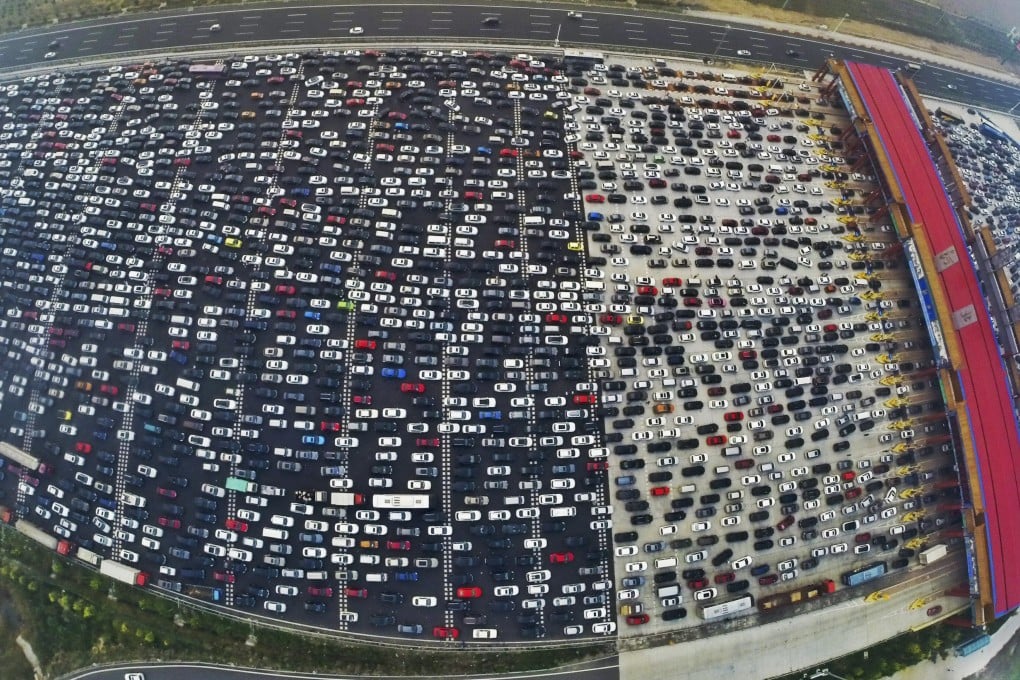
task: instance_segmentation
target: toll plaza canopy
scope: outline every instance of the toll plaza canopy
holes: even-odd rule
[[[974,265],[968,253],[962,228],[919,127],[919,122],[899,83],[888,69],[857,63],[844,63],[871,124],[872,143],[880,147],[888,162],[887,172],[901,195],[914,233],[929,244],[934,263],[930,275],[937,275],[948,309],[938,310],[944,333],[956,335],[948,339],[961,350],[953,362],[968,422],[961,432],[965,449],[971,449],[978,474],[991,579],[992,603],[996,618],[1020,605],[1020,533],[1016,528],[1016,518],[1020,516],[1020,432],[1012,405],[1011,392],[1000,349]]]

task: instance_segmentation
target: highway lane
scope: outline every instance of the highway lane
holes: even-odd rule
[[[146,680],[182,680],[200,677],[204,680],[265,680],[269,678],[336,680],[360,677],[348,675],[335,675],[327,673],[310,674],[235,668],[214,666],[210,664],[161,664],[151,665],[120,666],[113,668],[91,669],[66,676],[69,680],[123,680],[126,672],[143,672]],[[536,680],[542,678],[554,678],[558,680],[619,680],[619,657],[609,657],[568,668],[531,673],[487,674],[471,674],[454,676],[461,680]],[[376,680],[411,680],[422,676],[372,676]]]
[[[39,65],[53,40],[60,41],[56,59],[83,60],[141,50],[175,47],[207,48],[261,42],[334,40],[339,47],[351,40],[366,43],[422,37],[439,42],[511,40],[536,45],[671,52],[686,56],[745,61],[748,65],[773,64],[810,70],[828,56],[857,60],[892,68],[902,67],[907,60],[889,54],[762,30],[750,26],[695,19],[671,19],[618,11],[585,10],[581,19],[568,18],[566,8],[460,5],[455,13],[449,6],[424,3],[403,5],[386,4],[355,6],[288,5],[283,7],[241,7],[200,12],[174,12],[81,23],[66,27],[41,29],[0,39],[0,62],[15,69]],[[1020,100],[1020,89],[990,79],[933,65],[925,65],[915,78],[921,93],[1006,110]],[[497,17],[501,22],[495,27],[481,25],[485,17]],[[351,37],[350,28],[362,28],[364,33]],[[750,51],[750,56],[737,57],[738,50]],[[216,23],[222,27],[217,33],[209,30]]]

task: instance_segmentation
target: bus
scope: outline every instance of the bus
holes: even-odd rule
[[[372,504],[374,508],[381,509],[393,509],[426,510],[430,508],[431,502],[431,497],[427,494],[375,494],[373,498]]]
[[[0,442],[0,454],[14,462],[29,470],[38,470],[40,463],[37,458],[6,442]]]
[[[850,587],[857,586],[880,577],[886,573],[887,567],[885,562],[875,562],[853,571],[845,572],[842,576],[842,580],[845,585]]]
[[[702,618],[707,621],[717,619],[726,616],[743,612],[748,613],[754,608],[754,597],[751,595],[746,595],[737,599],[719,603],[700,605],[699,612]]]

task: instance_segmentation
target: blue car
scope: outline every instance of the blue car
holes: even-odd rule
[[[306,310],[304,313],[304,317],[308,319],[320,320],[321,316],[320,312],[313,310]]]
[[[589,212],[587,217],[588,221],[600,221],[604,220],[604,214],[597,212]]]
[[[186,355],[180,352],[174,350],[169,353],[169,358],[174,361],[181,365],[186,365],[188,360]]]
[[[395,378],[402,379],[406,377],[406,371],[401,368],[394,368],[386,367],[381,370],[382,377]]]
[[[419,572],[409,572],[397,571],[395,577],[397,581],[413,582],[417,582],[419,579]]]
[[[302,444],[318,446],[321,446],[325,444],[325,437],[321,435],[303,435],[302,438]]]
[[[291,196],[299,196],[306,197],[310,195],[311,193],[310,189],[306,187],[296,187],[291,190]]]
[[[481,411],[479,414],[479,418],[484,420],[487,419],[497,420],[501,420],[502,416],[502,412],[499,410],[489,410],[487,411]]]

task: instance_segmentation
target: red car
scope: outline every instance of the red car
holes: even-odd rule
[[[295,319],[297,315],[295,310],[277,310],[275,314],[276,318],[287,319]]]
[[[550,313],[545,316],[545,323],[555,323],[564,324],[570,322],[567,316],[563,314]]]
[[[659,486],[651,488],[651,496],[665,496],[669,495],[670,491],[670,487],[666,486]]]
[[[372,405],[372,397],[369,395],[353,395],[352,400],[353,404],[366,405]]]
[[[713,435],[706,438],[706,444],[712,446],[718,445],[722,445],[726,444],[727,440],[726,435]]]
[[[482,589],[476,586],[465,586],[456,588],[456,597],[463,599],[474,599],[482,597]]]
[[[131,333],[135,332],[136,327],[135,324],[122,322],[117,324],[117,329],[120,331]]]
[[[771,585],[777,582],[779,578],[777,574],[768,574],[758,578],[759,585],[764,586]]]
[[[406,113],[397,111],[392,111],[387,114],[387,117],[391,120],[402,120],[400,121],[406,120],[408,116]]]
[[[605,196],[598,194],[590,194],[585,196],[585,202],[590,203],[598,203],[600,204],[605,202]]]
[[[172,499],[177,498],[178,494],[176,490],[161,487],[157,487],[156,490],[159,495]]]
[[[440,442],[439,438],[416,438],[416,446],[435,447],[440,446]]]
[[[341,430],[341,426],[339,422],[322,421],[320,424],[321,431],[338,432]]]
[[[569,552],[558,552],[550,553],[549,558],[550,562],[554,564],[564,564],[572,562],[574,559],[574,553],[567,551]]]
[[[100,385],[100,392],[108,395],[115,396],[119,393],[119,389],[116,386],[107,384]]]
[[[708,300],[709,307],[714,307],[716,308],[725,307],[725,302],[722,298],[716,297],[709,297]]]
[[[377,347],[377,343],[373,340],[360,339],[355,341],[355,349],[364,349],[375,350]]]
[[[477,191],[468,191],[463,194],[464,200],[472,200],[479,201],[484,200],[484,193]]]
[[[694,579],[688,582],[688,587],[692,590],[699,590],[704,588],[708,586],[708,580],[704,578],[700,578],[698,579]]]
[[[729,412],[723,415],[726,422],[737,422],[743,420],[744,414],[741,412]]]
[[[228,518],[225,523],[226,528],[240,532],[244,533],[248,531],[249,526],[246,522],[233,518]]]
[[[410,541],[391,540],[386,542],[386,548],[392,550],[399,550],[406,551],[411,550],[411,545]]]
[[[282,284],[278,284],[274,289],[275,293],[279,294],[290,295],[294,295],[296,292],[296,288],[293,286]]]
[[[438,626],[433,628],[433,636],[439,639],[458,639],[460,634],[458,629],[454,627],[442,627]]]
[[[175,529],[179,529],[181,526],[181,522],[179,519],[166,517],[167,516],[160,516],[157,520],[158,524],[164,527]]]
[[[861,487],[855,487],[846,491],[845,495],[847,499],[853,499],[859,497],[862,493]]]
[[[602,323],[612,325],[618,325],[623,322],[623,318],[621,315],[608,313],[603,313],[605,314],[600,315],[599,320]]]
[[[735,573],[731,572],[716,574],[713,580],[717,584],[722,584],[729,583],[735,580]]]
[[[82,454],[86,454],[91,453],[92,449],[92,445],[88,443],[84,442],[77,442],[75,445],[75,452]]]
[[[292,198],[281,198],[280,203],[289,207],[293,208],[297,207],[297,201]]]
[[[646,285],[642,285],[637,287],[637,293],[640,295],[658,295],[658,287]]]
[[[648,614],[644,613],[639,614],[631,615],[626,617],[626,621],[628,625],[642,625],[649,622],[650,618]]]
[[[364,599],[368,597],[368,593],[367,589],[363,588],[347,587],[345,591],[346,596],[355,598]]]
[[[233,573],[225,572],[214,571],[213,576],[214,580],[231,584],[235,582],[235,576]]]
[[[597,404],[597,395],[591,394],[575,394],[572,399],[575,405],[593,405]]]
[[[662,281],[662,285],[667,286],[678,286],[682,285],[682,279],[678,277],[665,277]]]
[[[324,586],[308,586],[306,591],[308,595],[319,597],[332,597],[334,591],[332,587]]]
[[[499,156],[503,157],[514,157],[514,158],[518,157],[519,153],[516,149],[506,148],[500,150]]]
[[[593,472],[604,471],[608,470],[608,463],[604,461],[589,461],[586,465],[586,471]]]
[[[425,393],[425,385],[422,383],[402,383],[400,387],[401,392],[408,393]]]
[[[374,272],[375,278],[392,282],[396,280],[396,273],[383,270],[378,270]]]
[[[185,350],[185,351],[190,349],[190,342],[185,340],[172,340],[172,349],[181,350]]]
[[[844,481],[852,481],[856,478],[856,474],[852,469],[847,471],[843,472],[841,476]]]
[[[223,278],[219,276],[211,275],[207,275],[204,279],[205,284],[218,285],[223,285]]]
[[[499,239],[495,241],[494,246],[498,248],[502,248],[511,249],[516,248],[517,245],[515,240],[511,239]]]

